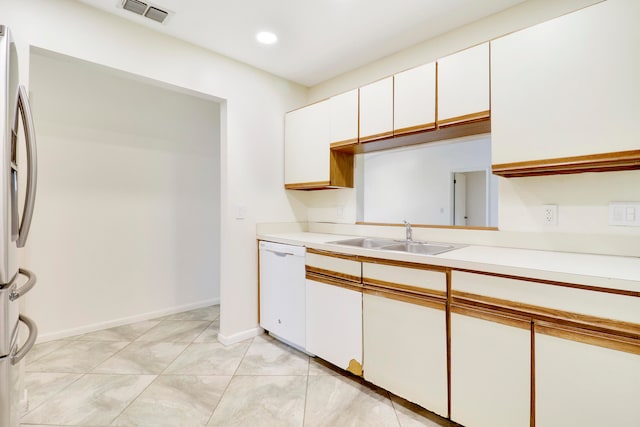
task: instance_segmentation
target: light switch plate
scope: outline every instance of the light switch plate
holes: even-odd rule
[[[609,202],[609,225],[614,226],[625,226],[640,227],[640,202]]]

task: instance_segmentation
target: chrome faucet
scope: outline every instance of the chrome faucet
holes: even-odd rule
[[[411,225],[408,221],[404,220],[403,221],[403,222],[405,226],[406,236],[406,240],[407,242],[411,242],[412,240],[412,230]]]

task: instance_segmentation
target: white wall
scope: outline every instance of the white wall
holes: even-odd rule
[[[38,274],[40,283],[29,296],[29,307],[39,324],[42,338],[69,334],[111,322],[177,307],[219,302],[220,214],[220,108],[219,103],[157,87],[96,65],[37,50],[32,54],[30,64],[30,91],[38,141],[39,167],[38,203],[30,243],[30,265]],[[64,294],[64,304],[50,304]]]
[[[306,220],[306,210],[296,195],[287,194],[283,188],[283,113],[304,104],[307,98],[306,88],[221,56],[130,23],[70,0],[3,0],[0,7],[3,23],[11,27],[20,51],[22,81],[27,82],[29,74],[28,47],[33,46],[85,60],[182,88],[189,93],[199,93],[222,100],[221,117],[221,206],[220,287],[222,301],[221,320],[222,339],[237,339],[242,333],[255,331],[257,324],[257,254],[255,238],[255,222],[293,221]],[[246,206],[247,219],[235,220],[235,206]],[[30,267],[29,252],[38,240],[36,232],[24,256],[24,266]],[[60,295],[54,302],[64,304],[65,295]],[[175,283],[174,293],[180,293],[180,283]],[[60,251],[68,249],[61,245]]]
[[[609,226],[607,222],[608,203],[612,201],[640,201],[640,171],[610,173],[567,175],[533,178],[509,179],[499,178],[499,218],[500,238],[485,233],[486,240],[473,238],[474,243],[499,244],[508,246],[636,256],[640,256],[640,247],[637,243],[640,228],[618,227]],[[505,11],[460,28],[313,87],[310,91],[310,101],[320,99],[361,86],[375,80],[449,54],[598,2],[591,0],[569,0],[560,2],[552,0],[529,0]],[[336,217],[336,209],[322,207],[334,206],[338,203],[349,208],[342,216],[350,218],[356,216],[355,191],[349,189],[308,196],[309,220],[321,222],[345,222]],[[557,226],[544,226],[542,221],[544,204],[557,204],[559,208],[559,222]],[[440,240],[446,240],[449,236],[459,242],[460,234],[448,231],[438,231]]]

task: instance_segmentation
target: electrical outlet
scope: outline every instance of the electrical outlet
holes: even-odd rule
[[[339,219],[344,219],[344,206],[337,206],[336,213],[336,217]]]
[[[542,220],[545,225],[558,225],[558,205],[543,205],[543,215]]]

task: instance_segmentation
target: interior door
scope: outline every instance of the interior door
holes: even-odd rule
[[[465,173],[454,173],[453,190],[453,196],[454,204],[453,209],[454,225],[459,226],[467,226],[467,205],[466,207],[467,193],[466,177]]]

